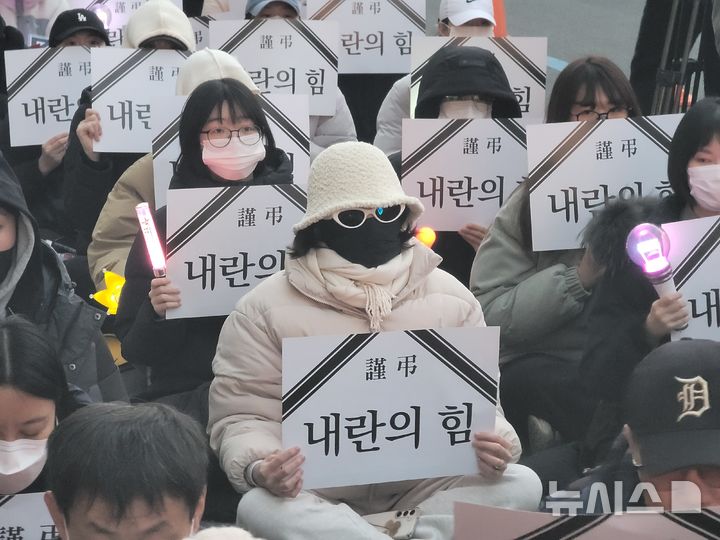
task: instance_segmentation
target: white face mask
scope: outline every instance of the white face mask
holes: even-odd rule
[[[266,152],[262,139],[252,145],[246,145],[237,137],[233,134],[228,145],[222,148],[216,148],[207,141],[203,141],[202,161],[216,175],[228,181],[237,181],[246,179],[254,170],[259,162],[265,158]]]
[[[450,37],[492,37],[494,34],[494,26],[457,26],[449,25],[448,28]]]
[[[0,441],[0,494],[5,495],[15,494],[27,488],[38,478],[45,464],[47,456],[46,451],[47,439],[36,440],[21,439],[10,442]]]
[[[688,168],[688,177],[691,194],[699,206],[714,213],[720,213],[720,164]]]
[[[492,117],[492,104],[486,102],[470,100],[454,100],[452,101],[443,101],[440,105],[440,109],[438,118],[465,119],[488,119]]]

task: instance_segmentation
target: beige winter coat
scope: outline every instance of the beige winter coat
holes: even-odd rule
[[[357,301],[348,294],[346,303],[341,300],[337,290],[330,292],[328,283],[319,279],[317,250],[313,250],[304,257],[288,261],[285,270],[270,277],[240,300],[224,324],[213,363],[214,379],[211,386],[209,400],[209,432],[213,449],[217,452],[222,467],[237,490],[243,492],[250,490],[243,476],[246,466],[281,448],[281,347],[283,338],[319,335],[365,333],[371,330],[364,308],[352,307]],[[383,331],[466,326],[485,327],[482,309],[472,294],[453,277],[436,268],[441,258],[421,244],[415,245],[405,253],[410,258],[409,269],[399,287],[393,284],[396,295],[392,302],[392,310],[380,325]],[[495,431],[513,443],[512,454],[516,460],[521,452],[520,443],[512,426],[498,413]],[[335,258],[344,261],[338,255],[327,249],[321,249]]]
[[[109,194],[94,228],[91,242],[87,250],[88,264],[93,281],[98,288],[104,288],[103,268],[124,276],[127,258],[139,229],[135,208],[140,202],[148,202],[151,208],[155,207],[152,154],[147,154],[128,168],[118,180]]]

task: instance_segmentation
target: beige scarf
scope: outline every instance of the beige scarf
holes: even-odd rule
[[[329,294],[340,303],[364,310],[369,319],[371,332],[380,332],[383,319],[391,313],[394,299],[407,286],[410,276],[410,269],[413,259],[413,249],[406,249],[399,255],[384,264],[374,268],[367,268],[361,265],[352,263],[339,256],[335,251],[327,248],[316,248],[304,257],[304,266],[324,287]]]

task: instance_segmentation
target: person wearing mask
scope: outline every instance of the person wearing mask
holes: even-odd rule
[[[705,98],[694,105],[681,120],[674,134],[668,158],[668,178],[673,193],[662,199],[620,201],[607,207],[589,225],[585,235],[585,241],[597,262],[607,269],[597,285],[589,309],[588,325],[594,331],[586,336],[581,372],[586,391],[605,405],[595,453],[602,456],[605,447],[619,432],[622,426],[620,412],[622,399],[632,370],[651,350],[670,339],[671,332],[683,327],[690,320],[687,302],[680,292],[660,297],[642,271],[627,256],[625,246],[627,235],[635,225],[645,222],[658,224],[720,215],[720,98]]]
[[[73,286],[62,262],[54,251],[40,240],[37,224],[30,214],[19,183],[5,160],[0,155],[0,320],[12,314],[22,315],[39,326],[50,343],[55,347],[69,382],[87,392],[94,401],[127,400],[122,379],[100,331],[104,314],[88,305],[73,293]]]
[[[68,0],[0,0],[0,15],[9,25],[17,28],[25,37],[27,46],[37,46],[35,39],[45,40],[55,20],[62,12],[71,9]]]
[[[449,46],[439,49],[428,61],[420,85],[415,113],[415,118],[443,118],[468,119],[521,118],[521,110],[500,62],[488,51],[477,47],[461,46]],[[474,223],[465,224],[458,232],[440,231],[433,249],[444,258],[440,267],[450,273],[466,286],[469,282],[470,272],[475,254],[487,232],[487,227]]]
[[[71,393],[56,350],[47,340],[41,329],[20,316],[14,315],[0,320],[0,496],[22,493],[46,492],[46,447],[48,437],[56,425],[85,403],[88,399],[81,392]]]
[[[437,34],[444,37],[492,37],[496,21],[495,20],[492,0],[476,0],[469,2],[462,0],[441,0],[438,13]],[[373,144],[384,151],[388,156],[401,151],[402,118],[410,118],[411,110],[411,75],[409,74],[396,81],[383,101],[377,116],[377,131]]]
[[[417,537],[450,539],[452,530],[452,501],[462,499],[492,505],[496,504],[535,510],[541,489],[537,478],[529,469],[514,464],[522,451],[514,431],[497,409],[495,433],[474,433],[473,447],[478,461],[478,475],[303,491],[302,468],[304,459],[298,448],[283,448],[280,436],[283,338],[327,334],[348,334],[424,328],[485,326],[481,307],[465,287],[437,267],[440,257],[413,239],[413,226],[424,209],[420,201],[405,194],[386,155],[368,143],[348,142],[330,146],[312,163],[308,187],[308,204],[304,219],[295,226],[291,256],[283,271],[276,273],[244,296],[223,325],[213,365],[214,376],[210,391],[209,440],[231,482],[243,495],[238,508],[238,524],[267,539],[386,539],[358,514],[391,511],[401,498],[407,509],[418,505],[424,514],[445,515],[437,520],[419,518]]]
[[[357,141],[357,135],[352,116],[342,92],[338,89],[336,96],[336,105],[335,114],[331,116],[310,115],[309,131],[310,137],[310,156],[312,160],[324,149],[335,143],[347,141]],[[299,0],[249,0],[246,6],[246,19],[261,18],[272,18],[295,19],[300,18],[301,9]]]
[[[591,251],[582,249],[536,252],[532,249],[528,185],[524,181],[512,194],[499,211],[476,255],[470,277],[471,290],[483,306],[488,324],[500,327],[500,396],[506,416],[515,427],[525,448],[532,451],[529,441],[529,417],[543,419],[559,432],[565,442],[581,441],[596,407],[580,383],[579,368],[586,342],[597,332],[587,325],[588,302],[604,269],[593,258]],[[559,75],[552,90],[547,111],[547,122],[597,121],[603,118],[623,118],[639,114],[636,100],[627,78],[614,63],[602,57],[584,57],[570,63]]]
[[[186,412],[204,424],[207,419],[207,391],[212,375],[211,363],[224,317],[204,317],[169,320],[164,319],[166,311],[181,306],[180,293],[167,277],[154,278],[142,233],[138,233],[127,260],[125,276],[126,281],[120,300],[114,331],[122,343],[122,355],[129,363],[152,367],[150,388],[139,399],[164,401]],[[213,79],[200,85],[190,94],[181,116],[179,132],[181,157],[169,189],[179,189],[244,185],[292,184],[291,164],[286,154],[276,146],[265,115],[256,96],[237,79]],[[166,207],[157,212],[156,222],[160,239],[164,245],[166,237]]]
[[[102,112],[92,109],[92,90],[89,86],[83,92],[71,124],[68,147],[64,163],[65,171],[64,180],[65,202],[66,211],[71,218],[76,235],[74,246],[79,254],[84,255],[91,238],[92,231],[109,193],[117,180],[125,170],[144,155],[133,153],[98,153],[93,150],[93,144],[102,139]],[[130,16],[125,32],[123,46],[127,48],[168,49],[195,51],[195,36],[189,21],[183,12],[169,0],[149,0]]]
[[[155,198],[152,154],[147,154],[127,169],[118,180],[110,193],[93,230],[92,241],[88,248],[88,262],[91,276],[96,286],[100,289],[104,287],[104,270],[108,270],[125,276],[125,266],[129,253],[139,229],[135,208],[137,204],[148,201],[150,208],[155,208]],[[239,81],[256,94],[261,93],[246,71],[234,57],[223,51],[206,48],[192,54],[180,69],[177,80],[176,95],[186,96],[202,83],[213,79],[232,78]]]
[[[201,427],[193,420],[170,407],[159,404],[128,405],[122,404],[92,404],[74,413],[54,430],[47,443],[47,483],[49,490],[45,495],[45,502],[61,539],[148,539],[181,540],[199,530],[205,503],[206,478],[209,452]]]
[[[10,128],[7,113],[6,86],[3,84],[0,108],[1,121],[0,126],[0,148],[20,180],[30,211],[37,221],[43,238],[51,240],[63,245],[74,245],[73,230],[70,218],[65,212],[63,188],[64,174],[63,161],[68,143],[68,132],[57,134],[40,146],[10,147]],[[49,47],[81,46],[92,47],[109,45],[108,35],[101,21],[92,10],[75,9],[62,12],[56,19],[50,31],[49,40]],[[23,48],[20,40],[17,48]]]

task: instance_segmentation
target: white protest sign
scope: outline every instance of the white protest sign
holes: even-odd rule
[[[625,199],[642,196],[665,196],[671,192],[667,178],[667,156],[673,134],[682,115],[662,115],[662,116],[607,120],[596,122],[573,122],[527,126],[529,184],[533,250],[538,251],[574,249],[580,247],[582,231],[591,219],[594,212],[600,211],[608,201],[617,198]]]
[[[83,89],[90,85],[91,75],[90,49],[82,47],[65,47],[5,51],[11,146],[42,145],[53,136],[68,132]]]
[[[298,446],[305,457],[303,487],[308,489],[478,473],[476,458],[471,443],[475,431],[494,431],[497,393],[499,341],[499,327],[477,328],[472,327],[284,339],[282,378],[282,436],[284,448]]]
[[[306,187],[310,163],[309,115],[307,99],[303,96],[279,94],[258,96],[264,110],[277,147],[283,150],[288,156],[293,166],[294,184]],[[166,205],[166,194],[180,155],[179,132],[180,117],[187,98],[181,95],[171,98],[154,99],[152,105],[153,114],[152,135],[155,205],[158,209]]]
[[[152,99],[158,97],[168,98],[175,95],[177,78],[180,68],[186,60],[188,53],[170,50],[106,48],[96,48],[91,51],[92,67],[93,107],[100,115],[103,132],[101,140],[93,145],[95,152],[118,152],[122,153],[149,152],[152,147]]]
[[[687,338],[720,340],[720,271],[720,248],[720,218],[708,217],[666,224],[661,226],[668,234],[670,241],[669,259],[674,270],[673,276],[677,289],[689,303],[688,307],[691,317],[687,329],[672,332],[672,339],[677,340]]]
[[[56,528],[44,502],[44,493],[32,493],[28,494],[10,495],[6,496],[0,495],[0,539],[7,540],[15,539],[20,540],[52,540],[58,537],[59,532]]]
[[[245,4],[245,0],[238,0],[231,7],[231,12],[225,12],[199,17],[194,17],[190,18],[191,25],[195,34],[196,50],[201,50],[210,46],[210,22],[220,20],[234,20],[238,26],[244,24]]]
[[[547,65],[547,38],[541,37],[476,38],[458,37],[439,37],[417,36],[413,43],[412,54],[411,98],[411,114],[413,118],[420,83],[428,61],[432,55],[442,47],[453,46],[468,46],[479,47],[493,53],[502,66],[521,109],[522,117],[527,121],[543,122],[545,112],[545,96]]]
[[[167,312],[167,319],[228,315],[239,299],[263,279],[284,268],[286,255],[285,250],[293,241],[292,226],[304,217],[307,195],[301,188],[292,184],[281,185],[169,190],[167,194],[167,276],[181,292],[182,307]]]
[[[607,502],[601,513],[585,514],[579,491],[565,493],[578,495],[570,500],[562,502],[565,514],[572,509],[576,512],[569,515],[555,515],[551,513],[515,510],[483,506],[457,501],[454,508],[454,540],[504,540],[521,538],[528,539],[542,539],[579,538],[585,540],[605,540],[613,538],[627,540],[653,540],[662,539],[685,540],[698,540],[716,537],[717,525],[719,519],[718,508],[711,509],[707,508],[698,513],[663,513],[662,508],[645,506],[631,507],[625,511],[611,507],[609,490],[627,488],[618,481],[615,486],[607,487],[604,483],[596,482],[592,485],[590,498]],[[641,497],[647,488],[653,489],[655,500],[660,498],[649,482],[634,490],[631,496],[632,502],[643,504]]]
[[[210,47],[228,52],[238,59],[262,92],[309,95],[311,115],[335,115],[336,105],[338,57],[338,23],[327,21],[277,20],[256,18],[238,27],[238,21],[211,21]]]
[[[524,127],[515,120],[403,119],[402,152],[403,162],[401,178],[405,192],[420,199],[426,208],[418,223],[440,231],[456,231],[470,222],[489,226],[498,210],[527,173],[527,156]]]
[[[123,39],[125,26],[130,18],[147,0],[69,0],[71,7],[88,9],[95,12],[101,20],[108,31],[111,45],[116,46],[121,46]],[[170,0],[177,8],[183,9],[182,0]]]
[[[411,66],[411,50],[414,37],[425,35],[425,0],[308,0],[308,19],[317,20],[337,20],[340,28],[339,73],[409,73]]]

